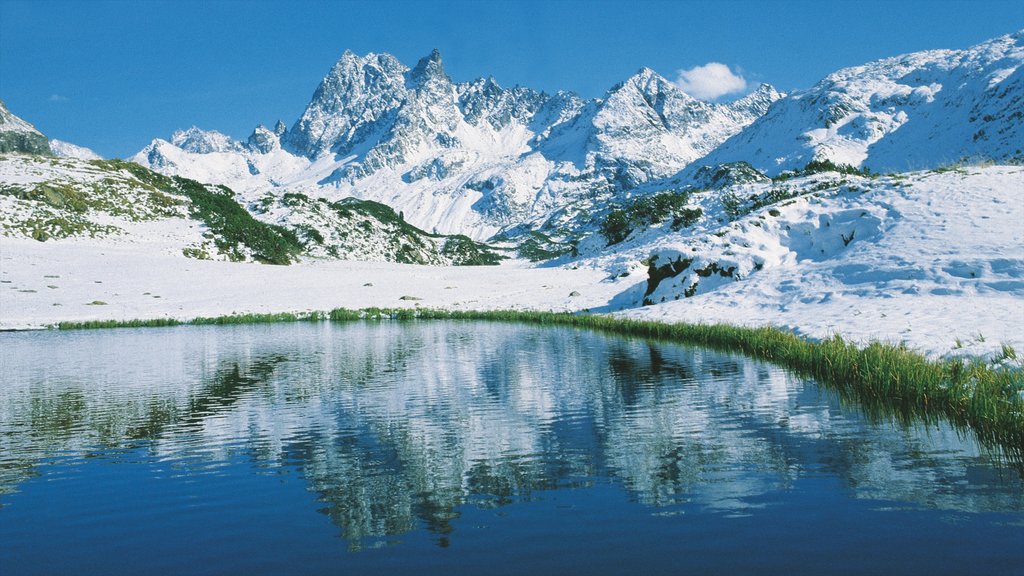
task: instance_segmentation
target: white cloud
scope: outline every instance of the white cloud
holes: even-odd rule
[[[742,76],[732,71],[727,65],[716,62],[709,63],[686,70],[679,70],[676,85],[682,90],[693,97],[704,100],[712,100],[721,96],[744,91],[747,87],[747,82]]]
[[[64,96],[54,93],[49,96],[48,101],[50,102],[61,103],[69,101],[68,97]]]

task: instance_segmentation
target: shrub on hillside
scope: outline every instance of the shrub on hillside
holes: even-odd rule
[[[609,246],[623,241],[638,227],[656,225],[670,220],[672,229],[676,230],[680,228],[693,225],[702,215],[701,209],[686,206],[689,200],[689,194],[685,192],[666,192],[659,194],[642,197],[621,208],[613,209],[601,224],[600,232],[606,239]]]

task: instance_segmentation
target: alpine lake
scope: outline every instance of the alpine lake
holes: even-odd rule
[[[773,365],[718,351],[572,328],[478,321],[359,321],[0,333],[0,571],[6,576],[38,574],[925,574],[1024,574],[1024,486],[1022,468],[943,422],[915,422],[872,413],[816,384]]]

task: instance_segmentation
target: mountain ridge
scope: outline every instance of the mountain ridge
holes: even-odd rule
[[[333,200],[348,196],[382,202],[405,212],[410,221],[427,230],[466,234],[480,240],[525,223],[534,228],[542,227],[558,206],[578,204],[585,211],[596,189],[606,200],[649,181],[673,174],[758,117],[781,94],[766,85],[732,104],[705,103],[683,93],[672,83],[646,67],[609,90],[603,99],[584,100],[569,91],[549,94],[522,87],[503,88],[491,77],[456,84],[446,73],[441,55],[436,49],[409,68],[387,53],[359,56],[347,50],[318,85],[301,117],[284,133],[256,129],[248,142],[225,141],[217,131],[187,139],[155,140],[132,159],[161,172],[219,182],[254,196],[268,189],[295,190]]]
[[[881,173],[933,168],[967,159],[1003,161],[1024,159],[1024,29],[960,50],[931,50],[895,56],[837,70],[809,89],[798,91],[781,100],[767,113],[683,172],[690,176],[699,166],[744,161],[772,176],[784,171],[798,169],[814,160],[866,167]]]

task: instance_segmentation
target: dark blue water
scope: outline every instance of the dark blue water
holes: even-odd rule
[[[867,418],[829,392],[771,366],[728,354],[567,329],[484,323],[393,323],[215,327],[0,334],[0,574],[325,574],[416,573],[565,574],[793,573],[1024,574],[1024,486],[1018,472],[943,425],[908,427]]]

